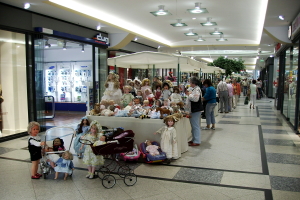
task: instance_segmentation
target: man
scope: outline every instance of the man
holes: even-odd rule
[[[217,91],[219,98],[221,106],[220,107],[220,113],[223,113],[224,108],[225,109],[225,113],[228,113],[228,88],[226,82],[224,82],[220,79],[218,79],[219,82],[217,86]]]
[[[261,99],[262,95],[262,82],[258,77],[256,84],[258,90],[257,97],[258,100]]]
[[[242,81],[243,89],[243,95],[246,96],[247,95],[248,85],[247,78],[246,78]]]

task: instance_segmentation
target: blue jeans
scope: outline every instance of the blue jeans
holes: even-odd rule
[[[200,120],[201,112],[194,112],[196,113],[191,113],[191,118],[189,118],[191,124],[192,130],[192,139],[193,143],[195,143],[200,144],[201,142],[201,137]]]
[[[215,124],[214,107],[215,109],[216,103],[207,103],[206,108],[206,120],[207,126],[211,124]]]

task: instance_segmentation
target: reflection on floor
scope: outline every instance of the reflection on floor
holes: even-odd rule
[[[80,119],[85,116],[86,113],[84,112],[66,111],[56,111],[55,113],[55,117],[52,119],[46,119],[46,126],[63,126],[67,124],[69,124],[80,123]]]
[[[1,180],[6,180],[0,182],[1,199],[121,199],[144,199],[188,199],[212,199],[216,200],[231,199],[254,199],[299,200],[300,194],[300,150],[298,145],[300,141],[299,137],[295,135],[281,115],[279,111],[275,110],[273,100],[267,99],[258,100],[256,109],[249,109],[248,105],[243,105],[244,100],[242,96],[235,111],[225,114],[219,114],[216,118],[216,130],[201,130],[202,144],[197,147],[189,147],[188,151],[182,154],[180,159],[173,161],[170,165],[164,164],[145,164],[141,158],[138,162],[126,162],[138,177],[137,182],[134,186],[125,186],[124,179],[117,176],[118,166],[114,162],[109,168],[114,170],[113,176],[117,179],[116,184],[112,189],[105,189],[100,178],[90,179],[85,178],[87,171],[82,159],[78,159],[71,146],[71,151],[74,155],[74,162],[76,169],[72,177],[63,182],[62,174],[58,180],[53,180],[53,174],[48,175],[46,179],[34,180],[30,179],[30,169],[29,154],[27,148],[27,137],[0,143],[0,172]],[[47,126],[68,126],[75,128],[84,113],[60,113],[55,120],[47,121]],[[68,131],[63,131],[58,136],[64,139],[66,146],[72,142],[72,134]],[[201,120],[201,126],[205,126],[205,120]],[[108,157],[104,163],[111,162]],[[120,160],[121,165],[126,164]]]

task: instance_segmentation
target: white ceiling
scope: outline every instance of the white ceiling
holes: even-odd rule
[[[100,24],[102,26],[101,31],[109,33],[120,33],[129,32],[135,34],[138,38],[137,42],[155,47],[162,46],[159,50],[160,52],[171,53],[181,52],[185,56],[193,56],[198,60],[205,58],[210,58],[214,59],[220,56],[228,56],[228,58],[242,58],[248,68],[256,66],[262,66],[264,63],[256,60],[258,49],[264,52],[259,57],[265,60],[269,55],[274,54],[274,45],[276,42],[263,32],[263,27],[274,27],[283,26],[287,27],[299,12],[300,4],[300,0],[207,0],[198,1],[184,0],[100,0],[59,0],[58,3],[64,3],[77,12],[62,8],[46,0],[0,0],[1,2],[18,7],[22,7],[25,2],[31,3],[29,10],[68,21],[88,27],[93,28]],[[189,14],[186,9],[193,9],[196,2],[201,2],[201,7],[207,9],[209,13],[199,14]],[[159,5],[163,5],[173,15],[155,17],[149,12],[157,11]],[[216,39],[220,36],[213,36],[208,33],[213,32],[215,27],[224,33],[224,37],[229,41],[223,42],[217,42]],[[207,40],[204,42],[195,42],[196,36],[184,36],[191,29]],[[212,22],[216,22],[218,26],[203,27],[200,23],[206,22],[207,17],[212,17]],[[173,27],[169,24],[176,22],[176,18],[181,20],[189,26],[181,27]],[[278,19],[278,15],[285,15],[284,22]]]

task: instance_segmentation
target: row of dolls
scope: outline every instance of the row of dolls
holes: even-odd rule
[[[165,117],[166,115],[170,115],[176,113],[184,113],[184,102],[170,102],[169,98],[162,101],[159,99],[155,100],[154,104],[150,104],[149,100],[142,100],[142,98],[138,96],[132,99],[126,107],[121,108],[118,104],[115,104],[114,100],[108,100],[110,101],[102,100],[99,104],[95,104],[95,109],[92,110],[90,114],[92,115],[105,116],[128,117],[134,117],[139,118],[139,117],[156,119]],[[99,112],[94,112],[96,108]]]
[[[143,82],[136,79],[133,82],[130,78],[126,84],[123,88],[124,93],[123,94],[120,88],[119,76],[116,74],[111,72],[108,76],[105,85],[106,88],[101,100],[113,100],[124,108],[132,101],[134,97],[139,96],[145,100],[149,100],[151,106],[155,100],[159,99],[163,100],[168,99],[177,103],[182,101],[182,95],[184,95],[183,91],[181,95],[178,87],[173,89],[172,81],[167,80],[162,83],[157,77],[154,77],[152,85],[148,78],[143,79]]]

